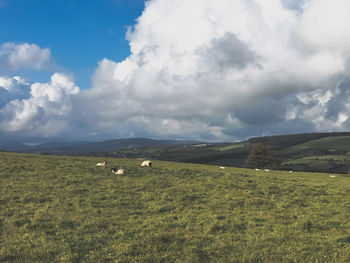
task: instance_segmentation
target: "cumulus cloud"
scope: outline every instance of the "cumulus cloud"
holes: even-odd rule
[[[338,91],[340,83],[348,73],[349,45],[348,41],[349,3],[345,0],[330,1],[325,0],[291,1],[287,0],[255,1],[231,0],[206,1],[200,0],[152,0],[147,3],[144,12],[128,35],[132,55],[120,63],[105,59],[101,61],[93,77],[92,88],[81,93],[77,102],[87,123],[99,117],[94,129],[101,133],[106,129],[124,134],[149,134],[155,136],[196,137],[216,139],[246,137],[253,135],[339,129],[343,129],[348,112],[346,107],[334,116],[336,98],[345,94]]]
[[[4,68],[8,70],[9,69],[16,71],[22,68],[27,68],[37,70],[41,70],[50,65],[51,52],[48,48],[43,49],[35,44],[24,43],[18,44],[8,42],[0,45],[0,67]]]
[[[127,35],[132,55],[119,62],[105,58],[99,62],[92,79],[92,88],[78,93],[72,81],[66,79],[58,86],[71,88],[56,88],[54,78],[49,84],[34,84],[30,86],[30,98],[12,101],[0,110],[8,120],[1,123],[8,130],[25,130],[38,120],[50,126],[52,120],[62,120],[61,132],[67,122],[72,128],[100,138],[137,136],[189,138],[217,140],[243,139],[251,136],[303,132],[344,130],[349,128],[350,98],[349,89],[350,59],[350,32],[347,27],[350,22],[350,5],[348,0],[250,0],[151,0],[146,2],[146,8]],[[0,54],[0,58],[6,57],[6,63],[10,63],[10,55]],[[19,58],[14,65],[21,65]],[[66,120],[70,117],[75,121]],[[60,92],[54,93],[52,89]]]
[[[307,119],[314,124],[317,130],[326,131],[331,131],[333,130],[338,131],[350,128],[349,124],[350,102],[350,83],[349,79],[344,79],[338,83],[334,88],[323,90],[316,90],[312,92],[304,93],[300,93],[297,95],[298,101],[298,107],[299,115],[305,119]]]
[[[15,98],[10,96],[8,100],[2,102],[3,107],[0,107],[0,130],[15,135],[28,137],[35,136],[43,138],[56,136],[65,130],[69,128],[69,115],[72,111],[72,97],[79,92],[79,88],[74,83],[70,76],[56,73],[53,74],[49,83],[36,83],[30,84],[18,77],[10,79],[0,78],[0,86],[10,94],[16,94]]]

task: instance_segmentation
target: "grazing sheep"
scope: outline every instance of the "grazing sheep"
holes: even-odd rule
[[[146,160],[142,162],[141,165],[143,167],[152,167],[152,165],[151,161],[147,160]]]
[[[267,169],[265,169],[266,172],[267,170],[267,172],[271,170]]]
[[[124,170],[122,169],[112,168],[111,170],[113,174],[120,175],[124,174]]]
[[[260,169],[256,168],[255,171],[260,171]]]
[[[337,177],[333,174],[330,174],[331,179],[332,178],[333,178]]]
[[[97,163],[96,166],[100,166],[104,167],[108,164],[107,163],[105,160],[103,163]]]
[[[123,175],[124,174],[124,170],[123,169],[119,169],[113,174],[119,175]]]
[[[221,166],[220,169],[225,169],[225,167]]]
[[[289,171],[289,173],[292,173],[294,171]]]

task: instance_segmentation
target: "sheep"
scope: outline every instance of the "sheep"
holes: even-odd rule
[[[289,173],[293,173],[294,172],[290,170]]]
[[[330,174],[331,179],[332,178],[333,178],[337,177],[333,174]]]
[[[270,170],[269,169],[265,169],[265,171],[269,172]]]
[[[255,171],[260,171],[260,169],[258,168],[256,168]]]
[[[112,173],[118,175],[123,175],[124,174],[124,170],[122,169],[120,169],[116,170],[112,169]]]
[[[225,167],[221,166],[220,169],[225,169]]]
[[[146,160],[142,162],[141,165],[143,167],[152,167],[152,165],[151,161],[147,160]]]
[[[96,164],[97,168],[99,166],[105,167],[107,164],[107,163],[105,160],[103,163],[98,163]]]

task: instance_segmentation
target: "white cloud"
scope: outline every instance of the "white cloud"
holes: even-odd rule
[[[80,89],[76,87],[70,76],[56,73],[51,78],[50,83],[35,83],[31,85],[21,79],[14,77],[14,79],[27,86],[26,88],[30,90],[30,95],[26,98],[22,99],[18,97],[7,102],[0,110],[0,130],[17,135],[31,137],[29,136],[48,137],[55,136],[69,128],[69,115],[72,111],[72,96],[76,95]],[[14,85],[10,83],[11,79],[0,78],[0,85],[2,79],[6,84],[7,90],[11,90]]]
[[[46,48],[44,50],[35,44],[23,43],[20,44],[10,43],[11,42],[0,45],[0,67],[7,69],[15,70],[16,71],[22,68],[27,68],[37,70],[42,70],[49,66],[51,62],[51,54],[50,50]]]
[[[327,117],[327,103],[323,105],[323,111],[317,111],[315,105],[302,103],[299,99],[307,93],[308,98],[316,103],[320,96],[309,96],[318,89],[323,94],[336,95],[328,90],[334,90],[337,84],[345,75],[348,51],[347,36],[349,32],[346,28],[348,16],[337,17],[338,10],[347,9],[349,5],[347,1],[338,0],[329,4],[322,0],[299,1],[259,0],[250,1],[236,0],[218,0],[214,2],[207,0],[154,0],[148,2],[144,11],[134,28],[128,34],[132,54],[124,61],[119,63],[106,59],[101,61],[93,77],[93,87],[80,95],[79,107],[85,114],[85,121],[91,125],[94,119],[99,118],[94,128],[101,133],[107,127],[115,132],[138,134],[150,134],[154,136],[200,136],[210,138],[233,138],[238,134],[246,132],[246,136],[260,133],[263,129],[271,133],[278,133],[293,124],[311,122],[305,129],[322,129],[321,124]],[[335,21],[323,20],[317,23],[325,13]],[[339,121],[328,123],[329,130],[339,125]],[[320,30],[328,22],[329,32]]]
[[[348,0],[249,0],[151,0],[146,3],[145,10],[127,36],[132,54],[123,61],[117,62],[106,58],[100,61],[92,78],[92,88],[78,93],[73,82],[65,77],[54,79],[48,84],[31,84],[31,98],[13,101],[1,110],[9,119],[1,124],[9,130],[26,130],[36,119],[45,124],[39,127],[49,127],[57,133],[64,133],[68,122],[73,133],[79,130],[100,138],[109,137],[145,136],[152,137],[169,137],[224,140],[245,138],[254,135],[350,129],[350,99],[349,89],[350,59],[350,34],[348,30],[350,7]],[[53,128],[56,120],[60,120],[60,128]],[[10,55],[0,54],[0,58],[5,56],[10,64]],[[22,65],[18,62],[13,65]]]

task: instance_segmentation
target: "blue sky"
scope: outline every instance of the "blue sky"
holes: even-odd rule
[[[90,78],[99,61],[106,57],[120,62],[129,55],[130,51],[125,35],[129,26],[133,26],[136,20],[141,14],[144,8],[144,0],[103,0],[99,1],[69,0],[52,1],[34,0],[1,0],[0,13],[0,43],[9,42],[20,43],[25,42],[34,43],[43,48],[50,48],[54,62],[63,70],[74,74],[76,82],[81,89],[86,89],[90,87]],[[27,72],[23,75],[37,81],[47,81],[51,75],[46,72]]]
[[[243,140],[253,136],[350,130],[350,0],[344,0],[166,0],[132,0],[76,1],[0,0],[0,145],[7,141],[34,142],[47,141],[98,140],[139,137],[220,141]]]

